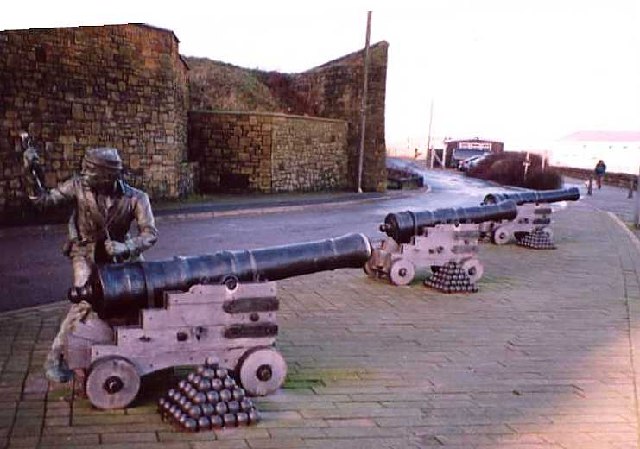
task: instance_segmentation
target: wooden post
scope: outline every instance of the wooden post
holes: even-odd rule
[[[528,172],[528,169],[530,165],[530,153],[528,152],[527,151],[525,159],[523,163],[524,169],[524,173],[523,180],[526,181]]]
[[[359,151],[358,158],[357,189],[358,193],[362,193],[363,162],[364,160],[365,130],[368,81],[369,49],[371,26],[371,11],[368,11],[367,16],[367,23],[365,43],[364,53],[363,84],[363,90],[361,108],[361,130]]]

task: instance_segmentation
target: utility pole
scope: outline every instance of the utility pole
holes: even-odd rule
[[[361,108],[360,141],[358,159],[357,188],[358,193],[362,193],[362,179],[363,171],[364,153],[365,137],[366,115],[368,81],[369,51],[371,25],[371,11],[368,11],[367,16],[367,22],[364,54],[363,85],[363,90]]]
[[[429,156],[431,153],[430,149],[431,135],[433,116],[433,112],[434,104],[433,98],[431,99],[430,108],[430,114],[428,130],[427,143],[427,157],[426,166],[428,167],[429,165],[428,160]],[[431,168],[433,168],[433,155],[431,155]]]
[[[637,180],[636,191],[636,200],[634,218],[634,225],[636,229],[640,229],[640,168]]]

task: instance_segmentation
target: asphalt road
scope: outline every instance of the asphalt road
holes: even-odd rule
[[[181,255],[194,255],[210,253],[224,249],[248,249],[314,240],[341,235],[352,232],[361,232],[373,239],[379,239],[383,236],[377,229],[387,213],[408,210],[430,210],[444,207],[478,205],[486,193],[505,190],[481,181],[467,178],[457,173],[430,171],[424,174],[431,191],[416,191],[398,199],[345,205],[311,206],[301,211],[285,211],[274,213],[256,213],[214,218],[177,219],[165,218],[158,223],[160,238],[155,247],[145,253],[146,260],[156,260]],[[53,226],[48,228],[36,227],[27,228],[23,232],[16,229],[0,230],[0,278],[1,292],[0,311],[4,311],[56,301],[63,299],[71,282],[71,270],[69,260],[62,256],[61,248],[66,238],[64,226]]]

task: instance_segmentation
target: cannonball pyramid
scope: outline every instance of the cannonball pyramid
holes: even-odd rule
[[[188,374],[187,378],[180,381],[177,387],[168,390],[167,394],[158,400],[158,408],[163,420],[167,420],[184,430],[194,432],[231,427],[246,426],[260,421],[260,415],[250,398],[245,396],[245,390],[239,387],[227,369],[219,367],[215,359],[207,359],[204,365],[198,366],[196,370]]]
[[[556,249],[556,247],[552,239],[548,235],[547,233],[539,229],[537,229],[532,232],[525,235],[517,240],[517,245],[533,249],[543,250]]]
[[[471,280],[469,276],[461,265],[452,261],[439,268],[436,272],[423,282],[426,286],[436,289],[444,293],[466,293],[477,292],[478,288]]]

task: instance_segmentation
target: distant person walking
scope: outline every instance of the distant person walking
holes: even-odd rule
[[[606,169],[606,166],[603,160],[599,160],[597,164],[596,165],[594,172],[595,171],[596,180],[598,189],[601,189],[602,183],[602,181],[604,177]]]

